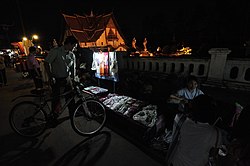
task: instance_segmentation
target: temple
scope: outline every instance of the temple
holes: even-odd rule
[[[70,15],[62,14],[66,23],[66,28],[64,34],[64,38],[67,36],[72,35],[76,37],[80,43],[81,48],[85,48],[100,49],[104,51],[108,50],[119,51],[126,51],[127,47],[125,43],[125,39],[119,27],[113,14],[113,13],[97,15],[94,15],[92,11],[91,11],[90,15],[83,15],[85,16],[74,14],[76,15]]]

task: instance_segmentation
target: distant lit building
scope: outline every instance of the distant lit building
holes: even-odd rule
[[[72,35],[76,37],[80,43],[80,46],[83,48],[102,49],[120,51],[127,51],[127,47],[125,44],[125,39],[121,32],[115,19],[113,13],[97,15],[94,15],[92,11],[90,15],[85,15],[83,16],[75,14],[74,16],[70,15],[62,14],[65,20],[66,24],[66,29],[64,34],[64,38],[66,38],[66,36]]]

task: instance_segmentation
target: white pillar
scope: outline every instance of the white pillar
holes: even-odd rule
[[[211,56],[210,64],[209,66],[208,77],[208,81],[216,82],[218,83],[222,83],[223,79],[225,65],[227,60],[227,55],[232,51],[227,48],[213,48],[208,51]]]

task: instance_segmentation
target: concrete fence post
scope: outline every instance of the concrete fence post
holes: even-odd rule
[[[210,55],[211,53],[211,58],[208,73],[208,77],[207,81],[210,82],[217,83],[221,84],[223,81],[224,70],[226,63],[227,59],[227,55],[232,51],[227,48],[212,48],[208,51]]]

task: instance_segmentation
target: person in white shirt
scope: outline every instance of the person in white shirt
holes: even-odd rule
[[[198,87],[198,81],[196,77],[194,76],[190,76],[187,78],[187,82],[186,87],[183,88],[177,91],[177,93],[170,95],[170,99],[174,99],[177,100],[177,103],[187,103],[189,101],[202,94],[204,94],[203,91],[201,91]]]
[[[157,110],[158,118],[158,119],[156,123],[155,128],[151,129],[156,133],[151,135],[155,135],[155,137],[157,137],[165,132],[165,129],[171,130],[174,122],[175,115],[180,112],[184,113],[188,113],[188,104],[191,100],[200,95],[201,95],[205,94],[198,87],[198,81],[196,77],[194,76],[191,76],[187,77],[187,82],[185,87],[179,90],[174,94],[171,94],[168,99],[168,101],[166,104],[164,103],[158,106],[158,112]]]
[[[154,128],[148,130],[147,133],[153,133],[151,137],[157,137],[162,134],[164,134],[166,127],[168,130],[172,130],[172,128],[174,121],[175,115],[180,112],[184,113],[188,113],[188,109],[187,107],[189,102],[196,97],[204,94],[198,87],[198,81],[196,77],[194,76],[190,76],[188,77],[187,78],[187,82],[185,87],[179,90],[174,94],[171,94],[169,98],[168,99],[167,103],[164,103],[158,104],[157,115],[158,115],[156,124]],[[150,139],[152,138],[148,138],[146,139]]]
[[[195,97],[191,103],[192,105],[191,113],[181,125],[179,130],[173,129],[174,132],[179,132],[178,136],[174,138],[177,140],[172,140],[172,145],[170,145],[171,149],[168,153],[168,157],[167,159],[168,165],[179,166],[205,166],[208,162],[209,155],[210,149],[216,145],[218,146],[221,144],[222,138],[220,129],[214,127],[214,123],[217,119],[216,104],[215,100],[211,97],[207,95],[200,95]]]
[[[62,91],[66,92],[72,88],[71,83],[71,79],[74,79],[75,75],[75,56],[73,52],[75,48],[76,48],[78,43],[77,39],[73,36],[68,36],[65,40],[63,46],[52,48],[49,53],[44,62],[45,68],[48,74],[49,79],[51,84],[52,92],[52,96],[54,97],[60,95]],[[52,102],[52,109],[54,112],[54,116],[57,117],[60,113],[60,99],[56,98],[54,98]],[[69,107],[70,111],[74,111],[74,101],[71,101],[73,102],[69,104]],[[66,98],[70,98],[68,97],[66,96]]]
[[[191,101],[196,97],[204,94],[204,92],[198,88],[198,81],[197,77],[193,76],[188,76],[187,78],[186,85],[185,87],[180,89],[175,93],[170,95],[168,99],[168,103],[167,104],[164,113],[163,113],[165,117],[166,117],[170,120],[165,120],[166,126],[169,130],[170,129],[172,128],[175,115],[180,112],[185,114],[188,113],[188,109],[190,101]]]

